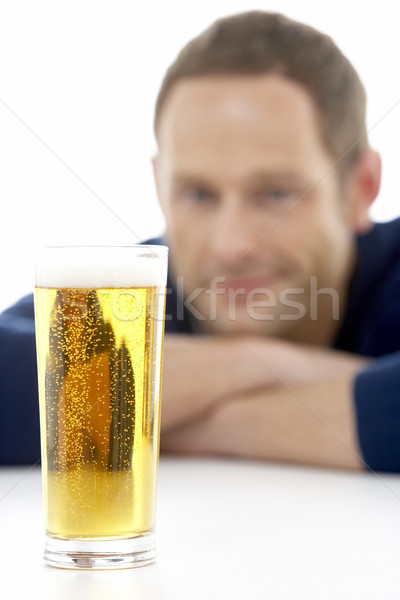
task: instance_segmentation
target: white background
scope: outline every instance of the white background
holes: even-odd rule
[[[314,0],[265,0],[252,4],[245,0],[217,0],[213,2],[112,0],[0,0],[0,179],[1,309],[32,289],[32,249],[38,246],[56,244],[129,244],[163,232],[163,220],[157,205],[150,160],[155,151],[152,125],[154,102],[163,74],[183,44],[220,16],[257,8],[282,12],[330,34],[359,71],[369,96],[368,119],[371,144],[382,153],[384,165],[383,186],[372,215],[378,220],[386,220],[400,214],[397,175],[399,169],[397,147],[400,128],[400,79],[399,74],[400,38],[398,34],[397,1],[361,2],[350,0],[327,3]]]

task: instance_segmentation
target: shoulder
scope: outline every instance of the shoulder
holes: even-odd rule
[[[154,237],[156,238],[151,238],[144,241],[140,242],[141,245],[168,245],[163,237]]]
[[[20,300],[4,311],[0,316],[0,328],[17,329],[23,331],[34,331],[34,303],[33,294],[29,294],[20,299]]]
[[[360,293],[367,289],[374,299],[374,303],[382,302],[386,310],[393,308],[400,313],[399,304],[393,295],[394,291],[400,291],[400,218],[387,223],[376,223],[370,233],[358,239],[358,281]]]
[[[367,258],[371,259],[372,265],[377,267],[379,271],[383,263],[392,262],[394,258],[398,257],[400,253],[400,217],[392,221],[381,223],[375,223],[371,230],[367,234],[358,237],[357,242],[360,259]]]
[[[400,350],[400,304],[398,300],[400,293],[400,218],[386,223],[376,223],[369,233],[357,239],[357,264],[349,293],[346,313],[337,343],[338,348],[370,356],[378,356]]]

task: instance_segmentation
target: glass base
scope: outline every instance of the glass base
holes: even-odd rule
[[[137,537],[118,539],[75,539],[57,538],[46,534],[44,559],[50,566],[69,569],[103,570],[133,568],[153,563],[156,557],[155,540],[154,532]]]

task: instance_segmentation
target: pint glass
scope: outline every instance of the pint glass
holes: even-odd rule
[[[148,564],[155,559],[154,527],[159,447],[161,369],[164,325],[167,247],[141,245],[126,247],[66,247],[44,248],[36,252],[35,310],[41,423],[42,465],[46,525],[45,560],[53,566],[92,569],[124,568]]]

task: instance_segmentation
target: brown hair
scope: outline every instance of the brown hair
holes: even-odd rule
[[[292,20],[280,14],[257,11],[253,11],[220,19],[186,45],[169,68],[162,83],[156,103],[154,126],[156,137],[161,113],[169,92],[177,81],[187,78],[219,74],[250,75],[276,72],[301,84],[307,89],[317,106],[322,139],[331,155],[337,160],[342,171],[353,164],[362,149],[368,146],[365,118],[366,108],[366,97],[364,88],[355,69],[330,38],[311,27]]]

